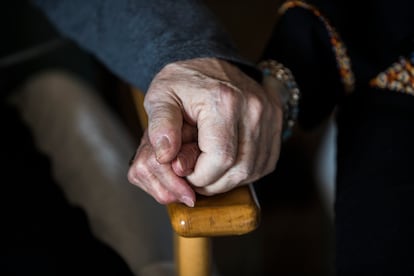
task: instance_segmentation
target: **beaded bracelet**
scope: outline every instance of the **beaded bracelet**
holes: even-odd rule
[[[272,77],[279,81],[284,85],[286,89],[282,89],[281,93],[283,105],[283,117],[282,136],[284,140],[290,137],[292,133],[292,129],[296,121],[298,116],[299,110],[298,106],[300,98],[300,91],[294,78],[290,70],[280,63],[274,60],[267,60],[261,61],[258,65],[259,69],[261,69],[263,75]]]

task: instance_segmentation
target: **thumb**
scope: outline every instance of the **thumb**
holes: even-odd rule
[[[200,154],[200,150],[197,143],[186,143],[188,144],[183,144],[180,151],[177,156],[177,158],[173,160],[172,164],[172,168],[175,173],[179,176],[183,177],[187,176],[193,172],[195,165]]]
[[[145,106],[148,116],[148,135],[152,146],[155,152],[158,163],[167,163],[175,159],[181,147],[182,139],[181,141],[182,133],[181,133],[183,122],[183,118],[181,109],[177,104],[164,101],[153,103],[146,103]]]

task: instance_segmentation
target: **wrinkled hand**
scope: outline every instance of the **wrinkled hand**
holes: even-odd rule
[[[264,88],[227,61],[209,58],[201,58],[169,64],[158,73],[152,82],[143,102],[150,122],[142,140],[128,174],[129,181],[143,189],[161,203],[165,204],[178,201],[193,207],[195,200],[195,191],[205,195],[210,195],[227,191],[241,185],[250,183],[273,171],[279,156],[282,121],[280,98],[274,90]]]

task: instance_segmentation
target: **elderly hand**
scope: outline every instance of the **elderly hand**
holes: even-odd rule
[[[144,104],[149,120],[149,124],[128,174],[129,181],[145,190],[159,202],[164,204],[179,201],[193,207],[195,200],[195,191],[201,194],[210,195],[227,191],[240,185],[251,183],[274,170],[279,154],[281,140],[282,114],[280,98],[274,90],[264,88],[237,68],[226,61],[210,58],[202,58],[173,63],[166,66],[156,75],[146,95]]]

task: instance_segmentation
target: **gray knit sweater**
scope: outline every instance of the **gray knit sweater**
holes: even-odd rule
[[[240,57],[228,36],[211,13],[200,0],[39,0],[33,2],[43,11],[61,33],[75,41],[80,47],[93,54],[115,74],[127,82],[145,91],[156,73],[165,65],[171,62],[199,57],[218,57],[242,65],[250,66],[249,62]]]

